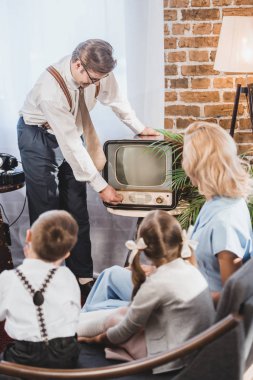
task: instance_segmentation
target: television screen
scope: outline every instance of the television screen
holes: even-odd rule
[[[105,180],[117,191],[123,196],[123,200],[121,204],[117,205],[110,205],[110,207],[116,208],[148,210],[158,208],[162,208],[168,210],[175,208],[177,201],[175,192],[172,189],[172,173],[175,162],[171,146],[160,140],[141,140],[110,140],[105,143],[104,148],[107,161],[103,173]]]
[[[118,182],[123,185],[134,187],[142,187],[159,186],[163,184],[166,180],[166,156],[159,154],[154,154],[151,150],[144,146],[139,145],[133,146],[123,146],[118,149],[116,153],[116,177]]]

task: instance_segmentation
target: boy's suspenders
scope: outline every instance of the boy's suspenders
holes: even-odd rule
[[[59,268],[56,268],[50,269],[42,284],[40,288],[36,291],[27,279],[20,269],[16,268],[15,272],[19,279],[22,283],[27,291],[29,292],[33,299],[33,302],[36,308],[37,318],[39,326],[40,333],[42,338],[44,342],[48,343],[48,337],[46,325],[44,317],[44,314],[42,306],[44,302],[44,294],[57,269]]]

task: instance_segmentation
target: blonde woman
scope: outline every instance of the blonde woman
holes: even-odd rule
[[[198,241],[196,252],[198,267],[207,280],[209,288],[216,298],[226,280],[238,267],[241,262],[248,259],[253,254],[252,241],[252,229],[249,212],[246,201],[252,190],[252,182],[244,163],[238,156],[235,142],[225,130],[215,124],[203,122],[195,122],[187,128],[184,136],[183,159],[183,167],[193,185],[197,186],[199,191],[207,199],[201,210],[195,223],[191,238]]]

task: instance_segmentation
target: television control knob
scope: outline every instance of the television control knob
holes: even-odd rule
[[[164,198],[160,196],[156,198],[156,203],[161,204],[164,202]]]

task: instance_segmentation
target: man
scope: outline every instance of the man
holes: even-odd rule
[[[111,203],[119,203],[123,200],[112,187],[108,185],[99,172],[104,164],[104,157],[88,112],[95,106],[96,100],[110,107],[120,120],[138,134],[145,135],[154,135],[158,134],[153,129],[145,127],[137,118],[129,103],[122,97],[112,71],[116,65],[116,61],[112,55],[113,50],[110,44],[102,40],[92,39],[79,44],[70,56],[65,57],[42,73],[40,77],[28,95],[20,112],[20,118],[18,124],[18,141],[26,182],[30,222],[33,223],[41,213],[54,209],[64,209],[72,214],[78,223],[79,227],[78,241],[66,263],[78,279],[82,291],[86,294],[93,280],[93,267],[91,255],[90,230],[86,199],[86,181],[90,184],[95,191],[99,192],[102,200]],[[81,137],[84,134],[87,151]]]

